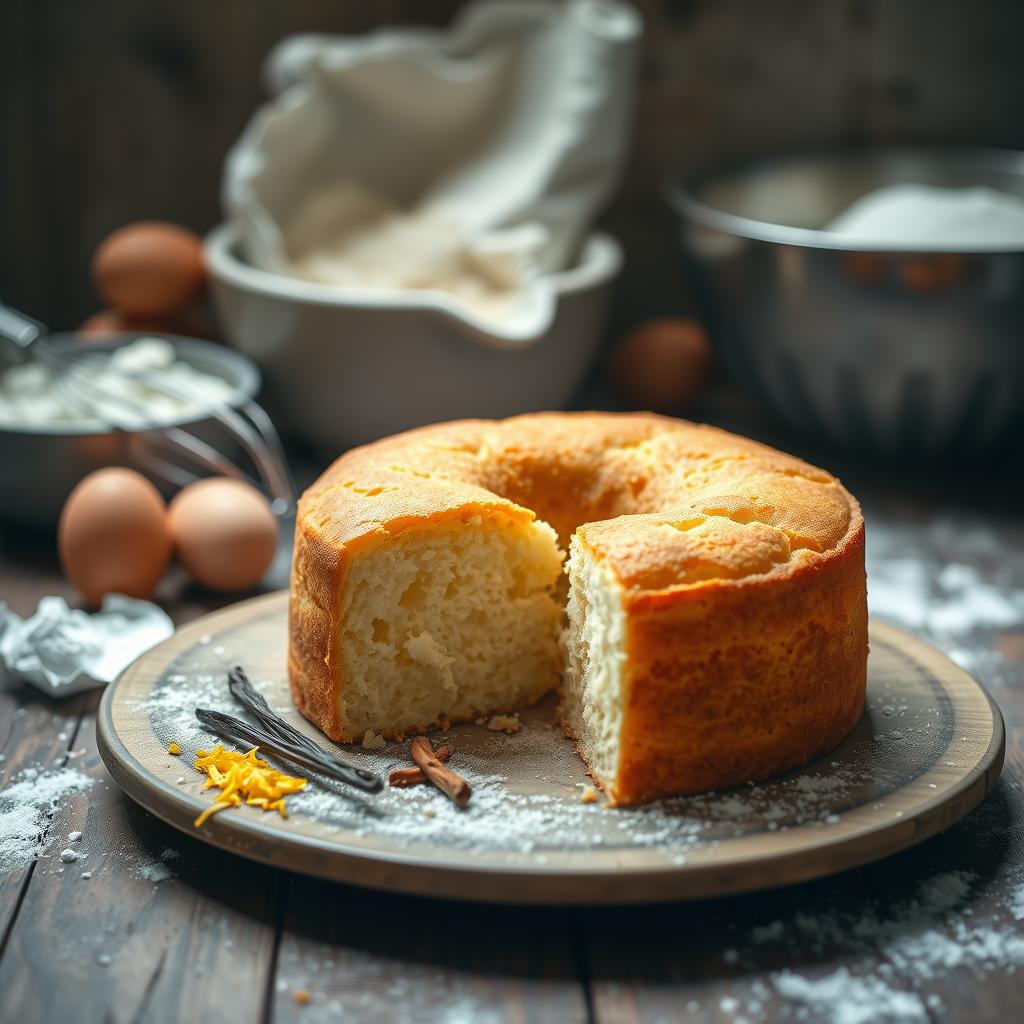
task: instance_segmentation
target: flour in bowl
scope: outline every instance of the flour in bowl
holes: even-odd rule
[[[451,216],[429,208],[402,209],[384,197],[350,182],[311,192],[284,233],[288,255],[287,272],[298,278],[346,289],[367,289],[382,292],[442,292],[485,318],[503,318],[517,300],[530,274],[529,263],[539,240],[536,231],[522,230],[470,234]]]
[[[853,241],[875,244],[887,248],[898,247],[936,249],[1024,249],[1024,197],[985,188],[943,188],[914,184],[895,184],[874,190],[861,197],[824,227],[827,232],[841,234]]]

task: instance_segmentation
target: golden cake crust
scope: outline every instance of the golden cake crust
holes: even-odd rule
[[[566,545],[574,530],[593,556],[611,567],[624,588],[629,669],[620,772],[610,799],[627,804],[669,793],[694,792],[765,777],[801,763],[838,743],[855,724],[863,708],[867,645],[862,516],[858,504],[833,476],[796,458],[717,429],[648,414],[546,413],[498,421],[463,421],[421,428],[343,454],[304,494],[299,504],[290,603],[289,675],[296,704],[333,739],[352,741],[339,717],[340,659],[336,644],[345,574],[354,555],[406,530],[482,514],[549,521]]]

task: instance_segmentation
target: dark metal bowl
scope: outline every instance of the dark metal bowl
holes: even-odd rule
[[[985,186],[1024,197],[1024,153],[973,149],[879,149],[761,160],[697,178],[671,190],[671,200],[680,217],[681,239],[715,340],[738,379],[799,431],[845,448],[885,456],[937,457],[954,450],[974,453],[990,445],[1014,423],[1024,408],[1024,253],[1020,248],[897,249],[866,245],[821,228],[865,193],[889,184],[912,183],[950,187]]]

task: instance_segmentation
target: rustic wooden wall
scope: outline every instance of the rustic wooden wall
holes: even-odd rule
[[[375,26],[409,21],[444,24],[461,5],[453,0],[145,0],[0,0],[0,124],[3,130],[0,164],[0,297],[58,325],[73,325],[98,306],[87,276],[88,256],[103,233],[129,219],[160,216],[203,230],[217,222],[220,161],[260,99],[259,64],[278,38],[297,31],[362,32]],[[640,4],[648,26],[634,148],[625,189],[606,217],[609,225],[628,245],[629,263],[618,293],[615,323],[679,308],[686,300],[661,187],[669,172],[729,157],[809,144],[888,140],[972,142],[1024,148],[1024,5],[1017,0],[644,0]]]

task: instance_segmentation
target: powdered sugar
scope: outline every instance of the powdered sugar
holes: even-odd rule
[[[1024,921],[1024,882],[1017,885],[1011,895],[1010,906],[1011,913],[1016,920],[1020,921]]]
[[[66,768],[48,772],[29,767],[17,775],[0,794],[0,872],[14,871],[27,866],[53,841],[45,837],[48,824],[60,802],[70,794],[83,790],[92,784],[92,779],[74,769]],[[69,849],[64,852],[72,855],[70,859],[78,859],[79,853]]]
[[[141,877],[156,884],[174,877],[174,871],[166,864],[160,861],[140,865],[139,872]]]
[[[983,681],[999,701],[1003,686],[1016,690],[1020,670],[991,635],[1024,630],[1024,523],[1019,515],[964,512],[921,516],[919,507],[890,499],[868,509],[867,551],[868,595],[870,613],[921,633],[941,647],[951,659]]]
[[[457,809],[433,787],[389,788],[372,798],[322,780],[288,799],[289,819],[271,825],[288,830],[316,826],[318,835],[336,836],[340,845],[392,851],[412,851],[433,848],[463,854],[503,854],[543,866],[552,854],[586,855],[604,851],[644,849],[663,856],[667,865],[685,865],[695,852],[713,850],[725,839],[804,826],[825,831],[841,828],[846,811],[868,804],[882,810],[893,787],[936,760],[947,745],[952,724],[924,681],[912,681],[927,699],[909,700],[906,694],[877,683],[869,696],[869,713],[851,737],[834,754],[784,778],[723,793],[663,801],[639,808],[619,809],[579,801],[580,788],[590,782],[574,747],[554,722],[551,702],[521,713],[519,732],[512,736],[473,724],[453,727],[444,739],[455,751],[451,765],[472,785],[473,797],[467,809]],[[200,644],[182,656],[138,707],[148,715],[163,749],[172,740],[180,743],[186,765],[195,751],[218,742],[193,718],[196,705],[242,714],[226,687],[226,668],[241,654],[224,645]],[[378,751],[354,745],[344,748],[344,756],[354,763],[382,774],[411,765],[407,744],[388,744]],[[331,744],[298,714],[282,678],[254,682],[276,712],[326,746]],[[197,775],[176,788],[199,793]],[[181,768],[167,765],[174,784]]]
[[[867,553],[870,613],[888,618],[912,629],[923,630],[943,640],[954,640],[978,629],[1003,629],[1024,623],[1024,581],[1021,562],[1004,557],[1008,546],[1024,544],[1024,531],[1014,528],[1001,537],[985,522],[937,517],[927,521],[887,522],[885,528],[867,531]],[[963,562],[939,563],[934,554],[938,551],[962,551]]]
[[[958,967],[977,973],[1014,972],[1024,965],[1024,935],[1015,921],[1014,902],[1024,886],[1017,886],[1011,895],[1008,919],[997,910],[982,923],[975,919],[969,900],[981,883],[973,872],[953,870],[927,877],[905,898],[885,902],[869,899],[850,911],[833,908],[815,912],[799,911],[786,921],[776,920],[750,928],[743,938],[741,962],[748,957],[752,966],[765,960],[765,946],[782,950],[805,949],[814,962],[844,951],[844,965],[824,973],[816,968],[780,970],[769,977],[777,993],[803,1008],[796,1016],[840,1024],[864,1024],[876,1021],[912,1021],[929,1019],[929,1010],[942,1009],[939,997],[923,994],[929,982],[941,980]],[[748,1004],[742,1008],[750,1022],[767,1019]]]
[[[916,994],[894,989],[877,977],[855,977],[844,967],[820,978],[808,978],[790,971],[779,972],[772,980],[779,994],[813,1009],[819,1020],[828,1020],[836,1024],[873,1024],[884,1021],[904,1021],[927,1020],[928,1016],[923,1000]]]
[[[175,870],[169,865],[180,858],[181,854],[171,848],[165,848],[160,855],[159,859],[146,862],[138,865],[138,873],[142,878],[155,884],[162,882],[175,877]]]

